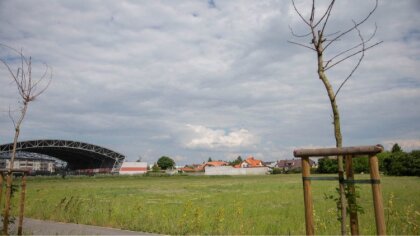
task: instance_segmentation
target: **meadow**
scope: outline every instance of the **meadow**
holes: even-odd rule
[[[300,174],[253,176],[179,176],[163,177],[121,176],[71,177],[64,179],[56,177],[29,178],[27,184],[27,192],[25,216],[40,219],[104,226],[139,231],[166,234],[241,234],[254,235],[305,234],[302,181]],[[420,177],[390,177],[384,176],[382,180],[382,190],[388,234],[411,234],[418,235],[420,231]],[[312,181],[315,213],[315,233],[320,234],[340,234],[340,226],[337,220],[336,203],[327,196],[337,196],[336,189],[338,183],[329,181]],[[370,185],[359,185],[360,197],[358,201],[365,213],[359,215],[361,234],[376,234]],[[355,178],[368,178],[368,175],[359,175]],[[14,210],[17,206],[17,197],[15,197]]]

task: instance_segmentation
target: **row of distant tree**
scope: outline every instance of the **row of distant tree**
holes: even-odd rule
[[[379,162],[379,167],[380,171],[388,175],[403,176],[420,176],[420,150],[417,150],[409,152],[404,152],[397,143],[392,146],[391,151],[386,151],[377,155]],[[337,173],[338,169],[338,165],[337,160],[333,159],[323,158],[319,159],[317,173]],[[369,171],[368,157],[353,158],[353,168],[356,173],[368,173]]]

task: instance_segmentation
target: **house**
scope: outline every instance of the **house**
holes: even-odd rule
[[[301,159],[293,159],[291,160],[282,160],[278,161],[275,167],[278,168],[282,169],[285,171],[287,171],[297,169],[301,169],[302,165],[301,164]],[[316,166],[316,162],[310,159],[309,160],[309,161],[311,168]]]
[[[268,162],[263,162],[263,165],[270,168],[274,168],[277,164],[277,161],[266,161]]]
[[[206,164],[193,164],[191,165],[185,165],[184,167],[177,169],[180,171],[184,173],[201,172],[205,171],[204,170],[204,165]]]
[[[229,164],[229,163],[222,161],[211,161],[206,163],[205,162],[204,166],[216,167],[221,166],[228,166]]]
[[[250,156],[244,161],[240,164],[235,166],[235,168],[251,168],[260,167],[264,167],[263,162],[260,160],[255,159],[254,157]]]

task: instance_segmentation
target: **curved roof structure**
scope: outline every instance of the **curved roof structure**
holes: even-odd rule
[[[126,156],[106,148],[91,144],[81,142],[65,140],[31,140],[29,141],[22,141],[17,143],[17,151],[37,153],[48,155],[64,161],[68,163],[68,168],[72,170],[81,169],[106,168],[113,168],[113,170],[120,167]],[[11,152],[13,147],[13,143],[0,145],[0,153]]]

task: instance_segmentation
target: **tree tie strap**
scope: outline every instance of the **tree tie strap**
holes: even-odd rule
[[[318,177],[302,177],[303,181],[307,180],[311,181],[309,180],[315,180],[330,181],[334,181],[339,180],[339,177],[333,177],[322,176]]]
[[[354,180],[349,179],[347,180],[346,180],[341,181],[345,184],[357,184],[355,183],[362,184],[380,184],[380,179],[370,179]]]
[[[323,176],[319,177],[302,177],[302,180],[305,181],[317,180],[326,181],[334,181],[338,180],[340,183],[347,184],[380,184],[380,179],[368,179],[354,180],[350,179],[346,180],[345,179],[341,179],[338,177],[332,177]]]

